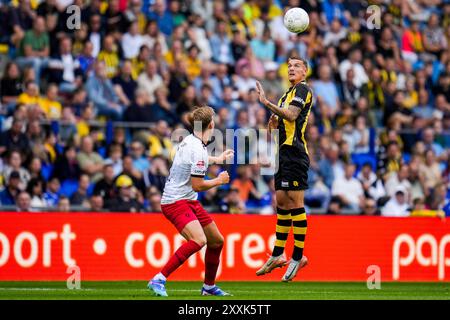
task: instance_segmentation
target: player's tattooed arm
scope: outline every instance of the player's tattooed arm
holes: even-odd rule
[[[266,98],[265,93],[261,85],[258,80],[256,83],[256,89],[259,95],[259,98],[260,102],[275,114],[280,117],[289,121],[295,121],[299,115],[302,109],[298,107],[293,105],[289,105],[288,108],[281,108],[271,102]]]

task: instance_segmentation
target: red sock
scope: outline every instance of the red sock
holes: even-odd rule
[[[190,240],[181,246],[174,254],[160,272],[167,278],[172,273],[180,266],[193,254],[200,250],[201,246],[194,241]]]
[[[217,248],[211,248],[207,247],[205,255],[205,279],[204,283],[207,285],[214,285],[218,267],[220,262],[220,255],[222,250],[222,246],[221,246]]]

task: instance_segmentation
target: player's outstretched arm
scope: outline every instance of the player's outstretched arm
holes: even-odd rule
[[[288,108],[281,108],[276,105],[272,103],[266,98],[264,90],[261,85],[259,81],[256,81],[256,88],[257,92],[259,95],[259,99],[261,103],[275,114],[283,119],[285,119],[292,122],[296,120],[299,115],[301,111],[301,109],[295,106],[291,105],[290,104]]]
[[[195,192],[199,192],[208,190],[217,186],[223,185],[229,183],[230,178],[228,172],[224,171],[223,171],[215,178],[211,180],[204,180],[204,178],[203,177],[199,177],[191,176],[192,187]]]
[[[230,149],[226,149],[221,155],[217,157],[211,156],[208,157],[208,160],[209,164],[222,164],[226,163],[227,160],[233,158],[234,154],[234,151]]]

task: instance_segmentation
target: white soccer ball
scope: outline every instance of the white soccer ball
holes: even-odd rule
[[[295,33],[300,33],[304,31],[308,28],[309,24],[309,15],[304,9],[296,7],[298,8],[292,8],[288,10],[284,16],[284,24],[285,26],[290,32]]]

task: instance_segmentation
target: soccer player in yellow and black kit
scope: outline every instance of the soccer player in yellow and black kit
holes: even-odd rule
[[[303,254],[304,243],[307,227],[306,213],[304,207],[304,192],[308,187],[307,181],[308,177],[309,159],[307,145],[305,138],[305,132],[312,105],[312,92],[305,80],[308,68],[306,60],[297,57],[290,57],[288,61],[288,78],[292,86],[288,90],[280,99],[277,105],[268,101],[260,82],[256,83],[260,102],[272,112],[269,122],[269,130],[279,129],[279,146],[278,151],[279,161],[278,170],[275,174],[275,182],[277,209],[276,240],[272,255],[264,265],[257,271],[256,275],[263,275],[270,272],[275,268],[282,267],[289,263],[287,270],[282,278],[284,282],[291,281],[300,269],[307,265],[308,260]],[[287,262],[283,257],[283,251],[292,225],[293,226],[294,240],[294,248],[291,261]]]

